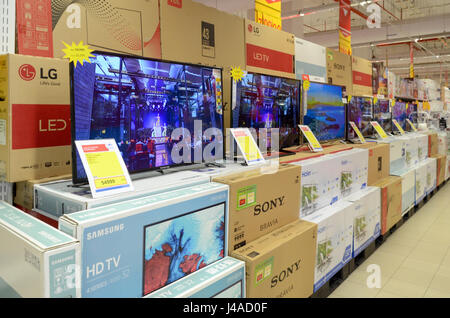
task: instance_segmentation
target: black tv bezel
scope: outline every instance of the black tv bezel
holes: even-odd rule
[[[269,74],[254,72],[249,71],[245,73],[249,74],[266,76],[296,81],[299,85],[299,89],[298,114],[299,118],[298,119],[298,125],[301,125],[303,119],[301,111],[302,109],[301,104],[303,91],[302,88],[302,81],[296,78],[291,78],[283,76],[278,76]],[[230,80],[231,84],[230,105],[230,121],[229,119],[230,128],[252,128],[250,127],[233,127],[233,97],[234,99],[233,90],[234,80],[232,77]],[[297,135],[298,145],[292,145],[285,147],[279,149],[278,151],[282,151],[285,149],[293,147],[297,147],[300,145],[301,139],[301,133],[298,128],[299,127],[296,127],[298,131]]]
[[[70,77],[70,81],[71,125],[71,135],[72,157],[72,183],[75,185],[87,184],[88,180],[87,178],[79,178],[77,174],[77,151],[74,136],[76,135],[75,118],[74,84],[74,64],[72,61],[69,65]],[[97,50],[90,53],[94,55],[99,54],[119,57],[132,58],[165,63],[206,68],[215,69],[221,72],[222,94],[223,96],[223,84],[224,80],[223,75],[223,68],[219,67],[200,64],[188,63],[162,59],[143,57],[138,55],[126,54]],[[176,167],[180,167],[199,164],[195,162],[190,163],[184,163],[168,165],[133,171],[129,171],[130,176],[133,180],[133,175],[140,173],[152,171],[157,171],[163,169],[168,169]],[[222,101],[222,145],[223,158],[225,155],[225,114],[224,101]],[[201,162],[205,164],[205,161]]]
[[[352,102],[348,100],[346,112],[347,126],[346,135],[346,139],[347,141],[351,141],[355,140],[356,137],[357,140],[357,135],[354,139],[350,139],[349,137],[350,131],[349,126],[348,128],[350,121],[350,102]],[[375,120],[374,119],[374,98],[371,96],[355,96],[351,95],[352,99],[355,98],[366,98],[371,100],[371,121]],[[367,133],[363,133],[361,130],[361,126],[357,128],[362,132],[363,137],[368,138],[374,135],[375,131],[374,130],[372,126],[371,128],[372,134]],[[370,121],[369,122],[369,126],[371,126]]]
[[[381,101],[388,101],[389,105],[389,110],[390,118],[389,120],[391,125],[391,129],[388,131],[386,131],[385,127],[384,127],[377,121],[386,133],[392,133],[393,129],[393,124],[392,120],[393,116],[391,108],[391,99],[383,98],[377,100],[379,101],[377,102]],[[374,106],[373,108],[373,120],[376,121],[375,119],[375,115]]]
[[[344,91],[346,91],[346,86],[344,85],[331,84],[322,82],[314,81],[310,81],[310,83],[311,83],[330,86],[341,87],[342,91],[342,99],[345,98],[347,99],[347,103],[343,103],[344,105],[345,121],[344,125],[345,127],[344,136],[341,138],[330,139],[324,140],[319,140],[316,135],[316,137],[320,144],[324,143],[337,141],[346,140],[347,135],[348,131],[348,126],[347,128],[348,120],[347,112],[348,106],[348,96],[344,98]],[[301,120],[302,126],[304,123],[304,117],[303,108],[302,106],[301,109]],[[309,143],[305,140],[305,138],[302,133],[301,140],[302,138],[302,145],[307,144]],[[303,106],[303,96],[304,98],[303,90],[303,86],[302,88],[302,92],[301,96],[302,98],[301,105]]]

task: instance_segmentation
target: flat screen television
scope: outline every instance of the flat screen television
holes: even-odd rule
[[[312,82],[311,81],[309,89],[307,92],[303,92],[303,97],[306,101],[303,111],[303,121],[305,125],[308,125],[319,141],[326,141],[340,139],[344,139],[346,131],[346,116],[345,105],[342,100],[343,96],[343,87],[334,85]]]
[[[408,103],[408,106],[406,110],[406,118],[408,118],[417,128],[418,118],[418,105],[415,103]],[[413,130],[411,126],[407,123],[406,124],[406,129],[404,130],[411,131]]]
[[[223,258],[225,254],[225,241],[227,230],[225,222],[225,215],[226,207],[225,203],[216,205],[157,223],[151,224],[144,227],[143,277],[143,296],[163,287]]]
[[[361,132],[365,138],[373,135],[374,131],[372,126],[370,123],[373,118],[373,103],[372,98],[366,97],[353,96],[349,102],[347,108],[348,112],[347,117],[349,122],[353,121]],[[349,125],[348,130],[348,139],[352,140],[358,137],[357,136],[353,129]]]
[[[373,106],[374,109],[373,114],[373,119],[379,123],[384,130],[384,131],[388,133],[392,132],[392,114],[390,110],[390,100],[384,99],[378,99],[378,100]]]
[[[269,150],[272,146],[272,134],[277,132],[274,130],[269,130],[261,138],[259,134],[260,129],[265,129],[275,128],[279,129],[279,149],[282,149],[299,145],[300,103],[300,81],[297,80],[248,72],[241,81],[232,81],[232,103],[231,128],[254,128],[258,135],[258,139],[262,139]],[[261,151],[265,152],[264,147],[260,144]]]
[[[401,127],[405,130],[406,130],[406,119],[407,117],[406,104],[405,102],[397,101],[395,101],[395,103],[392,107],[392,118],[397,120],[397,121]],[[398,132],[397,128],[393,124],[392,126],[393,132]]]
[[[190,149],[192,163],[196,152],[198,161],[198,148],[204,149],[211,142],[221,145],[211,152],[221,147],[217,155],[223,154],[222,75],[221,69],[202,66],[162,61],[103,52],[94,52],[90,62],[76,67],[71,66],[72,108],[72,140],[82,140],[115,138],[129,172],[132,173],[190,163],[172,159],[172,149],[185,156],[184,149]],[[73,146],[73,183],[86,182],[86,175],[78,154]],[[209,128],[217,128],[221,133],[207,138],[203,132]],[[184,128],[183,133],[172,138],[172,134],[176,128]]]

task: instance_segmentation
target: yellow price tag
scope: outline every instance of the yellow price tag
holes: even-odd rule
[[[115,153],[113,152],[94,152],[92,153],[86,153],[86,158],[94,178],[103,178],[120,175],[123,175],[123,171],[119,161]]]
[[[101,179],[96,179],[95,181],[95,185],[97,189],[101,189],[113,187],[115,186],[119,186],[127,184],[127,181],[125,177],[123,176],[119,176],[117,177],[112,177]]]
[[[366,141],[364,137],[359,129],[354,122],[351,121],[350,124],[353,129],[357,135],[360,140],[362,144],[366,143]]]
[[[406,119],[407,121],[410,125],[413,130],[413,131],[417,132],[417,128],[415,126],[410,120],[411,119]]]
[[[322,147],[312,131],[311,131],[309,127],[305,125],[299,125],[299,127],[302,132],[306,138],[311,147],[314,152],[318,152],[323,151]]]
[[[241,145],[244,155],[249,161],[252,161],[262,159],[262,157],[260,154],[259,150],[249,137],[251,136],[242,136],[237,138],[237,142]]]
[[[308,80],[304,80],[303,83],[303,90],[307,92],[309,90],[310,86],[310,81]]]
[[[382,139],[384,139],[388,138],[388,136],[384,130],[379,124],[378,122],[374,121],[371,122],[371,123],[374,128]]]
[[[378,100],[378,98],[376,97],[374,97],[373,102],[373,104],[377,104]]]
[[[392,119],[392,121],[402,135],[406,134],[405,133],[405,132],[402,127],[401,127],[396,119]]]
[[[66,48],[61,50],[65,53],[65,54],[64,58],[68,58],[70,62],[74,62],[74,66],[76,69],[78,62],[82,65],[83,65],[84,61],[91,63],[89,58],[95,56],[90,53],[94,51],[94,50],[89,49],[89,45],[83,45],[83,41],[82,41],[77,45],[73,42],[71,46],[64,42],[62,42]]]

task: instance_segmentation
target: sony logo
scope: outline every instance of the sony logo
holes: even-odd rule
[[[334,63],[334,69],[345,71],[345,66],[340,64]]]
[[[48,119],[50,120],[46,121],[39,120],[39,130],[40,132],[61,131],[65,130],[67,128],[67,124],[65,120],[61,119]]]
[[[87,235],[87,240],[90,240],[101,237],[111,234],[115,232],[123,231],[124,229],[124,224],[122,223],[120,224],[119,224],[101,229],[92,232],[88,232]]]
[[[299,260],[292,264],[288,267],[282,271],[277,275],[272,278],[271,283],[271,288],[272,288],[276,287],[278,283],[283,281],[291,275],[293,274],[300,269],[301,258]]]
[[[261,214],[261,212],[265,213],[270,210],[277,208],[279,206],[283,206],[284,202],[285,196],[281,197],[279,197],[269,201],[264,202],[263,204],[259,204],[254,207],[254,215],[256,216]]]
[[[269,56],[262,53],[256,53],[256,51],[253,55],[253,58],[256,60],[266,62],[266,63],[269,62],[270,57]]]

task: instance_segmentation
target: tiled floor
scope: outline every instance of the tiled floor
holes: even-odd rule
[[[379,297],[384,298],[413,297],[417,298],[428,297],[450,297],[450,182],[442,189],[414,215],[389,237],[385,243],[381,246],[342,283],[329,297],[338,298],[368,298]],[[379,265],[379,275],[370,266],[371,264]],[[373,287],[378,280],[381,288],[369,288],[368,285]],[[381,281],[376,279],[381,276]]]

